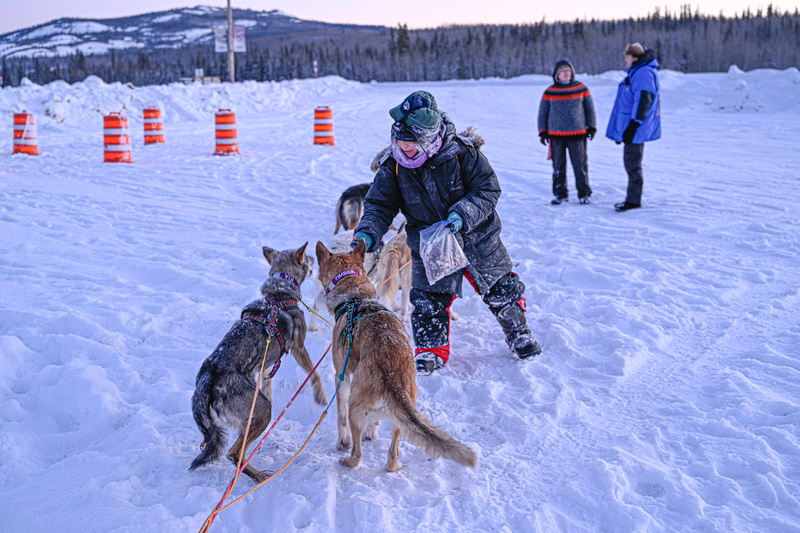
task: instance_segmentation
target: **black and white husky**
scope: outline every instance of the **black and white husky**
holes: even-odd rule
[[[340,229],[349,230],[354,230],[358,224],[363,214],[364,208],[364,199],[371,185],[370,183],[361,183],[347,188],[341,195],[336,206],[336,222],[334,236]]]

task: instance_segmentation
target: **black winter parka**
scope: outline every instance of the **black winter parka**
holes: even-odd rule
[[[446,219],[450,211],[455,211],[462,217],[464,224],[457,237],[470,263],[467,269],[479,293],[484,294],[503,276],[512,270],[511,260],[500,238],[501,222],[495,210],[501,191],[497,177],[485,156],[473,145],[469,138],[457,135],[455,128],[446,113],[442,113],[443,122],[442,147],[418,169],[409,169],[399,165],[391,155],[383,161],[365,199],[364,213],[355,232],[363,232],[373,237],[373,249],[387,231],[399,210],[407,219],[408,243],[412,253],[412,284],[415,289],[461,296],[463,270],[450,275],[433,284],[429,284],[419,252],[419,231],[433,224]]]

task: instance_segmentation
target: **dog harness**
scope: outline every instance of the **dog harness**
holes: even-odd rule
[[[360,272],[353,270],[344,270],[336,275],[331,281],[328,285],[326,289],[326,296],[334,289],[335,285],[345,277],[349,275],[360,275]]]
[[[249,314],[242,317],[243,319],[252,320],[262,325],[266,332],[268,337],[273,337],[278,339],[280,346],[280,355],[266,379],[270,379],[275,375],[279,368],[281,363],[281,358],[286,352],[285,342],[277,323],[279,310],[298,307],[298,302],[295,300],[287,300],[279,302],[271,295],[264,295],[264,299],[269,305],[269,314],[265,317],[253,314]]]

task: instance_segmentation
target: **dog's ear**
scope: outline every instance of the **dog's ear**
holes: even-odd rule
[[[316,245],[316,254],[318,262],[321,266],[331,255],[329,251],[321,241],[318,241]]]
[[[265,245],[262,249],[263,254],[269,264],[272,265],[278,253],[277,251],[266,246]]]
[[[354,249],[351,253],[359,262],[363,266],[366,250],[366,244],[364,239],[359,239]]]
[[[397,230],[397,234],[399,234],[405,231],[406,221],[404,220],[401,224],[400,228]]]
[[[308,243],[307,241],[304,245],[294,252],[293,257],[295,263],[299,266],[303,266],[305,263],[305,251],[307,247]]]

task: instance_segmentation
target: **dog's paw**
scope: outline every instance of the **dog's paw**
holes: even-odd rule
[[[451,320],[456,321],[460,320],[460,315],[451,309],[450,312],[450,316]]]
[[[403,466],[401,462],[399,461],[391,461],[387,463],[387,471],[390,472],[395,472],[400,470]]]
[[[342,458],[339,460],[340,464],[349,468],[355,468],[359,465],[360,461],[360,458],[355,458],[351,456],[350,457]]]
[[[340,439],[338,443],[337,444],[337,450],[341,451],[345,451],[350,449],[351,445],[350,439]]]
[[[274,475],[275,471],[267,470],[261,471],[254,468],[250,470],[246,468],[244,472],[246,474],[257,484],[263,483],[265,481],[270,477]]]

